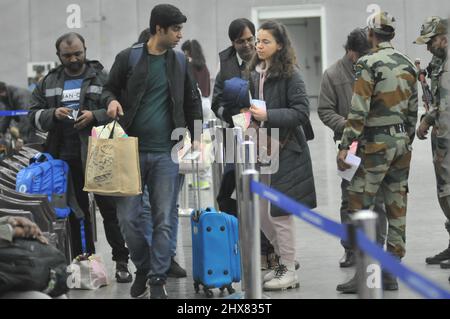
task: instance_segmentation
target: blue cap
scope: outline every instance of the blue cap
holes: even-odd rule
[[[234,77],[224,82],[223,99],[225,103],[225,107],[236,108],[236,109],[249,108],[250,106],[249,85],[248,81],[242,79],[238,77]]]

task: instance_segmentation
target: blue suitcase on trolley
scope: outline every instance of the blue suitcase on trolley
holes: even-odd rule
[[[218,288],[222,291],[226,288],[231,295],[234,291],[231,284],[234,282],[240,282],[241,275],[240,254],[238,235],[238,222],[237,218],[231,215],[217,211],[213,208],[209,208],[199,211],[194,210],[191,215],[192,245],[193,272],[194,286],[196,293],[198,293],[201,285],[208,298],[213,296],[212,288]]]

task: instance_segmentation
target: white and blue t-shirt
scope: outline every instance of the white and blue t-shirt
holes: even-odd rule
[[[64,87],[62,95],[61,106],[67,107],[73,110],[71,115],[72,119],[69,118],[62,120],[63,131],[63,138],[61,139],[60,150],[59,148],[60,158],[64,160],[79,159],[81,155],[80,156],[81,145],[78,132],[74,127],[75,121],[79,115],[80,105],[80,94],[83,81],[85,74],[75,77],[70,77],[66,74],[66,79],[64,83]]]

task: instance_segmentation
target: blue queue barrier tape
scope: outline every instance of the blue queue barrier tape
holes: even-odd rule
[[[367,253],[372,257],[380,261],[381,265],[404,282],[411,288],[426,298],[435,299],[450,299],[450,292],[443,289],[424,277],[410,270],[406,267],[398,262],[394,257],[387,253],[377,245],[373,243],[359,230],[357,232],[357,244]],[[330,234],[346,240],[348,236],[346,228],[341,224],[328,219],[314,212],[283,194],[263,184],[253,181],[251,183],[251,191],[255,193],[288,212],[298,217],[324,231]]]
[[[263,184],[253,181],[251,182],[251,191],[255,193],[288,212],[294,215],[332,235],[347,240],[347,232],[345,227],[341,224],[326,218],[314,212],[285,195]]]
[[[360,248],[369,255],[380,262],[381,266],[396,276],[412,289],[414,290],[423,296],[430,299],[450,299],[450,292],[447,291],[438,286],[434,283],[421,275],[418,274],[399,263],[397,259],[388,253],[387,253],[380,247],[367,238],[361,230],[357,230],[357,243]]]
[[[28,115],[29,111],[24,110],[20,110],[8,111],[2,110],[4,111],[0,111],[0,117],[5,117],[20,116],[24,116]]]

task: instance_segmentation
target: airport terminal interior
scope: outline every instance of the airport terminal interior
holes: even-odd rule
[[[406,254],[402,262],[407,266],[428,278],[445,289],[450,290],[449,270],[440,269],[438,265],[426,265],[425,258],[443,250],[448,244],[448,238],[444,226],[445,220],[436,199],[434,173],[431,161],[431,149],[429,140],[421,141],[416,139],[413,144],[413,151],[410,177],[406,233]],[[301,288],[275,292],[262,292],[270,298],[340,299],[357,298],[354,294],[342,294],[336,291],[336,285],[348,281],[354,274],[355,268],[340,268],[338,262],[344,252],[337,238],[322,232],[296,217],[297,245],[296,250],[300,268],[298,272]],[[335,221],[339,222],[340,192],[340,180],[337,175],[336,160],[336,147],[333,141],[331,131],[322,124],[314,110],[310,115],[316,138],[309,143],[313,165],[315,184],[318,196],[318,206],[315,211]],[[166,289],[171,298],[187,299],[206,298],[203,292],[195,293],[192,276],[192,253],[190,221],[188,217],[180,217],[177,253],[176,259],[187,271],[187,278],[169,278]],[[101,217],[97,212],[97,222],[98,240],[96,244],[97,252],[103,259],[108,268],[110,276],[110,284],[97,290],[70,290],[68,297],[85,299],[100,298],[131,298],[129,292],[131,284],[117,283],[114,278],[114,264],[111,260],[111,251],[104,234]],[[398,291],[384,293],[384,298],[397,299],[423,298],[411,290],[400,281]],[[213,204],[211,190],[201,190],[202,208]],[[226,298],[229,294],[220,295],[219,289],[214,289],[214,298]],[[193,191],[190,191],[190,207],[194,205]]]

